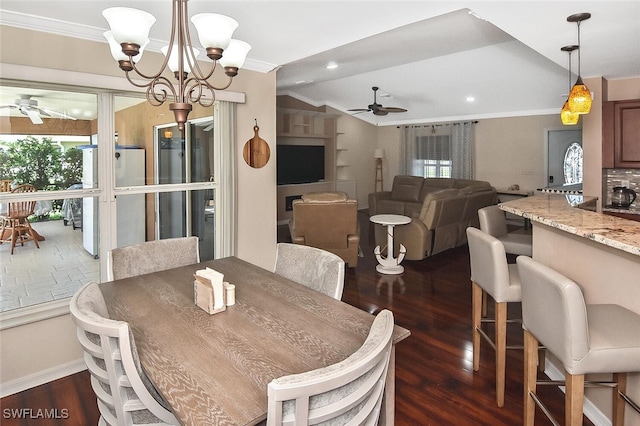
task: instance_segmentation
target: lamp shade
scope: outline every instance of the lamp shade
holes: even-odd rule
[[[103,33],[109,44],[110,50],[113,57],[116,61],[128,61],[129,57],[123,52],[121,46],[116,41],[113,36],[111,31],[107,31]],[[140,44],[139,53],[131,59],[136,63],[141,59],[144,49],[150,41],[147,38],[146,42],[141,45]]]
[[[588,114],[590,111],[592,103],[592,99],[591,94],[587,86],[583,82],[580,76],[571,90],[568,101],[571,112],[579,114]]]
[[[380,159],[385,158],[385,150],[383,149],[375,149],[374,152],[374,158]]]
[[[171,50],[169,58],[168,65],[171,71],[175,72],[179,71],[179,45],[174,44]],[[190,73],[191,69],[187,55],[187,51],[185,50],[183,54],[183,68],[185,72]],[[199,49],[191,48],[193,56],[192,57],[194,61],[195,61],[200,52],[199,53]],[[163,55],[167,56],[169,46],[164,46],[160,49]],[[185,49],[190,48],[187,46],[185,46]]]
[[[201,45],[205,48],[214,48],[227,49],[233,33],[238,26],[238,22],[232,18],[223,15],[211,13],[203,13],[192,16],[191,20],[197,31]]]
[[[227,48],[224,52],[222,57],[219,61],[220,65],[226,68],[231,67],[241,68],[244,64],[246,57],[248,53],[251,49],[251,45],[243,41],[232,39],[229,44]]]
[[[572,113],[569,108],[568,101],[567,99],[564,104],[561,111],[561,120],[563,125],[575,125],[578,123],[580,114],[576,113]]]
[[[141,10],[123,7],[114,7],[105,9],[102,13],[109,24],[113,37],[118,44],[125,43],[132,43],[141,46],[148,41],[148,35],[151,27],[156,21],[155,17],[149,13]]]

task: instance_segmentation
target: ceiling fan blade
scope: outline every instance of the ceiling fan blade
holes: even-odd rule
[[[403,108],[395,107],[382,107],[378,109],[381,111],[383,111],[388,113],[390,112],[394,113],[407,112],[407,110]]]
[[[58,118],[74,120],[77,120],[76,117],[71,116],[62,112],[60,112],[52,110],[45,108],[37,108],[40,112],[48,116],[57,116]]]
[[[38,124],[43,124],[43,122],[38,112],[35,110],[28,108],[23,108],[22,111],[28,115],[31,120],[33,124],[40,125]]]
[[[352,112],[367,112],[371,110],[369,109],[364,109],[360,108],[362,109],[350,109],[347,111]]]

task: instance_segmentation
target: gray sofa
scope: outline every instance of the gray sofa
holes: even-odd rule
[[[404,259],[419,260],[466,243],[466,228],[470,226],[479,227],[477,210],[485,206],[497,204],[497,191],[488,182],[475,180],[440,178],[424,178],[415,176],[397,175],[394,179],[391,191],[385,191],[369,194],[369,215],[384,214],[397,214],[409,217],[413,220],[409,224],[395,227],[394,232],[395,250],[396,254],[400,243],[404,245],[407,251]],[[386,246],[386,228],[375,224],[376,245]]]

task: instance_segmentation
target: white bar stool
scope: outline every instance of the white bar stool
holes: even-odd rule
[[[519,275],[516,265],[507,263],[504,245],[496,238],[476,228],[470,227],[466,229],[469,246],[472,288],[473,348],[473,371],[479,371],[480,345],[480,336],[486,339],[495,351],[496,375],[496,403],[501,408],[504,404],[506,353],[506,349],[523,348],[506,345],[507,309],[508,303],[521,301],[521,289]],[[494,319],[482,319],[483,295],[484,291],[494,299],[495,313]],[[495,322],[495,336],[493,341],[481,328],[481,322]]]
[[[585,374],[594,373],[613,373],[613,382],[586,383],[618,386],[613,398],[613,425],[620,426],[624,424],[625,400],[637,411],[639,407],[625,396],[627,372],[640,372],[640,315],[616,304],[586,304],[579,285],[557,272],[526,256],[519,256],[516,260],[520,275],[522,290],[522,303],[525,353],[524,404],[524,425],[534,426],[535,404],[551,419],[548,411],[535,393],[537,382],[536,366],[538,342],[542,344],[562,362],[565,372],[565,425],[570,426],[582,426]]]
[[[478,214],[480,229],[485,232],[499,239],[503,244],[505,248],[505,252],[510,254],[532,256],[532,235],[530,231],[521,232],[519,229],[513,232],[508,232],[506,221],[505,212],[501,210],[498,206],[494,205],[479,209]]]

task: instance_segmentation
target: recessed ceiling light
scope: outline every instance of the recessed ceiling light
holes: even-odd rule
[[[466,99],[467,102],[473,102],[475,101],[475,97],[473,96],[467,96]]]
[[[338,64],[337,64],[333,62],[329,63],[326,67],[328,69],[334,69],[338,67]]]

